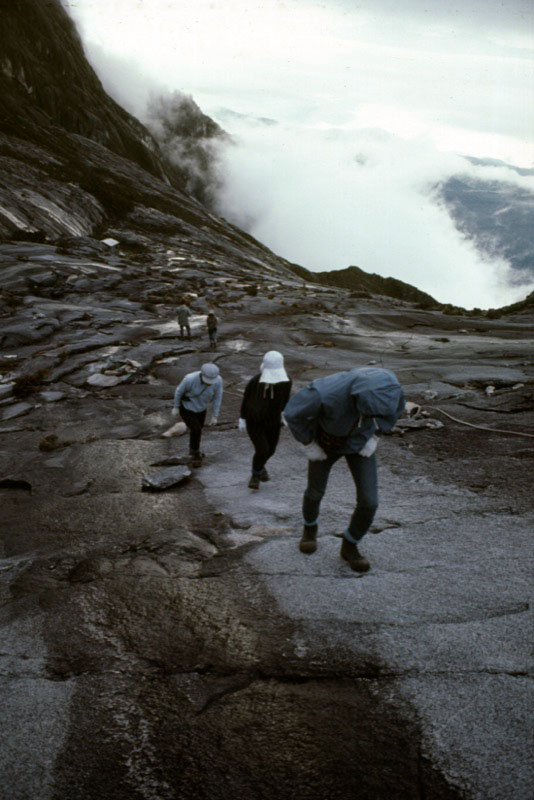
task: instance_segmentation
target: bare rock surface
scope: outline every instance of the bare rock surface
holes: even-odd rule
[[[429,312],[385,297],[351,298],[348,290],[317,287],[283,271],[272,273],[224,252],[207,254],[204,242],[155,239],[149,270],[135,263],[117,230],[113,249],[87,238],[66,253],[40,244],[0,245],[2,299],[0,377],[1,615],[2,619],[0,773],[11,800],[227,798],[240,794],[252,798],[464,798],[529,800],[532,787],[530,764],[531,656],[527,648],[530,614],[532,411],[532,314],[525,312],[484,321]],[[321,514],[318,552],[308,557],[298,551],[306,463],[286,429],[269,468],[272,479],[255,492],[247,488],[252,450],[248,438],[237,430],[241,393],[268,349],[282,350],[296,389],[316,377],[354,366],[379,364],[395,370],[410,401],[421,406],[422,420],[440,420],[442,427],[400,426],[379,447],[381,506],[362,547],[373,568],[360,577],[339,558],[339,537],[352,508],[354,489],[343,462],[334,468]],[[203,433],[204,465],[181,483],[143,492],[144,476],[189,476],[188,437],[166,439],[174,388],[184,374],[212,358],[220,368],[226,387],[219,424]],[[180,340],[174,306],[189,293],[193,308],[192,342]],[[204,308],[213,306],[221,322],[218,351],[208,351]],[[103,274],[118,269],[119,282],[77,284],[77,276]],[[174,272],[178,253],[189,267]],[[32,264],[32,293],[23,270]]]

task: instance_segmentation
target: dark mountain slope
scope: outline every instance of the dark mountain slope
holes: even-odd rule
[[[367,296],[374,294],[379,294],[422,305],[426,307],[441,305],[428,294],[402,281],[391,277],[385,278],[374,273],[370,274],[355,266],[351,266],[345,269],[319,272],[312,272],[293,264],[293,270],[302,277],[325,286],[339,287],[349,289],[354,295]]]
[[[55,241],[64,236],[103,236],[112,228],[121,238],[142,235],[157,236],[159,242],[177,237],[194,242],[194,250],[204,247],[206,253],[218,252],[247,264],[249,269],[287,272],[286,263],[242,231],[209,213],[206,207],[182,190],[187,180],[175,164],[166,167],[166,159],[148,130],[107,96],[93,70],[87,62],[76,30],[59,1],[0,0],[0,229],[0,239],[20,238]],[[207,134],[204,120],[199,133]]]
[[[34,127],[32,139],[39,140],[39,125],[43,123],[42,111],[50,122],[71,133],[82,135],[102,144],[115,153],[131,160],[158,177],[165,178],[165,171],[155,142],[144,126],[122,108],[106,94],[97,75],[86,60],[82,45],[73,23],[58,0],[0,0],[0,114],[4,126],[10,121],[18,126],[22,121],[27,129]]]

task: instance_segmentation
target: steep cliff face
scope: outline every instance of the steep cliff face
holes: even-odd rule
[[[174,246],[177,239],[198,260],[200,250],[206,259],[221,254],[251,269],[287,273],[286,263],[242,231],[210,213],[206,207],[187,192],[187,176],[175,164],[171,164],[147,129],[108,97],[94,71],[86,61],[80,39],[59,0],[0,0],[0,168],[3,179],[0,186],[0,240],[19,238],[54,241],[66,236],[102,236],[111,230],[123,239],[144,236],[143,247],[151,244],[145,237]],[[201,135],[212,134],[203,120]]]
[[[0,112],[2,118],[15,116],[29,128],[35,127],[33,135],[39,137],[38,126],[44,122],[42,114],[52,123],[71,133],[87,137],[105,146],[115,153],[131,160],[158,177],[166,176],[156,144],[144,126],[123,109],[106,94],[99,79],[85,58],[82,44],[71,20],[58,0],[1,0],[0,5]]]

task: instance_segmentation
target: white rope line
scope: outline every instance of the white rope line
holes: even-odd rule
[[[498,429],[471,423],[453,416],[438,407],[426,406],[429,408],[437,411],[443,414],[450,419],[458,423],[474,428],[486,431],[519,436],[525,436],[530,438],[534,438],[534,434],[527,433],[523,432]]]

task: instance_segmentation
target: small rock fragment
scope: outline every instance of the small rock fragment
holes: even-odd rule
[[[32,410],[33,406],[32,404],[25,402],[21,402],[9,407],[7,410],[3,412],[2,419],[5,420],[13,419],[19,417],[28,413]]]
[[[119,377],[112,375],[105,375],[101,373],[96,373],[89,376],[86,382],[90,385],[99,387],[104,388],[115,386],[121,382],[121,380]]]
[[[83,494],[89,489],[93,482],[89,479],[89,480],[80,481],[73,484],[70,488],[66,490],[62,493],[64,497],[71,497],[78,496]]]
[[[191,472],[186,466],[173,466],[158,471],[149,476],[143,476],[142,481],[142,491],[162,491],[178,484],[184,481],[191,476]]]
[[[59,401],[65,397],[65,393],[60,391],[44,391],[40,393],[40,397],[46,402],[49,403]]]
[[[45,452],[51,452],[55,450],[63,448],[73,444],[73,442],[69,440],[60,440],[57,434],[52,433],[45,436],[40,442],[38,447],[40,451]]]
[[[10,397],[13,393],[15,385],[14,381],[9,383],[1,384],[0,387],[0,400]]]
[[[170,428],[160,435],[165,438],[169,438],[173,436],[182,435],[187,431],[187,427],[183,421],[179,421]]]
[[[184,456],[176,454],[165,458],[155,462],[152,462],[150,466],[169,466],[184,465],[189,463],[190,459]],[[215,512],[216,514],[219,512]]]

